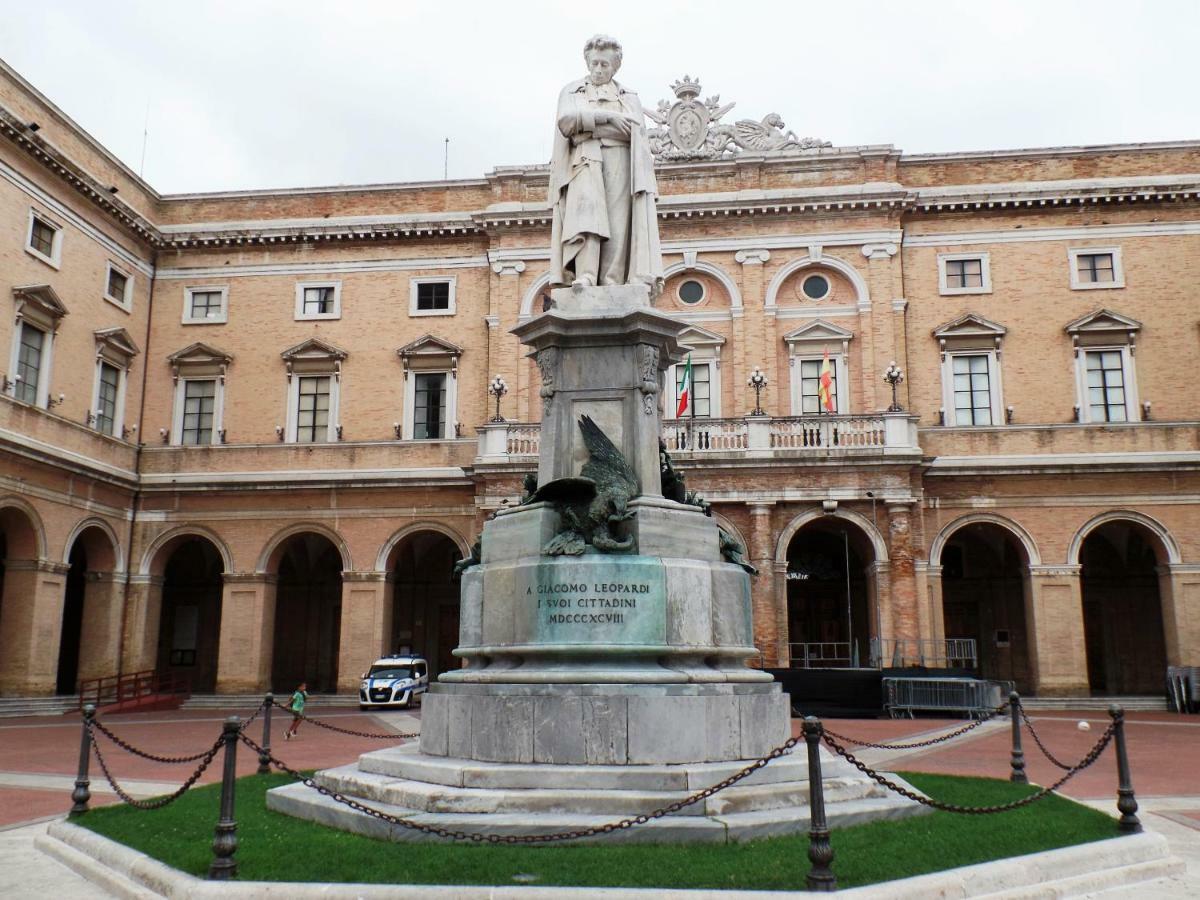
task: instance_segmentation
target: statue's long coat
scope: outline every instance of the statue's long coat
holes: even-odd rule
[[[586,95],[587,78],[567,84],[560,94],[556,118],[548,198],[553,211],[550,284],[554,286],[568,285],[572,279],[564,276],[564,261],[569,262],[582,244],[584,235],[589,233],[608,238],[603,217],[590,212],[588,207],[603,209],[605,205],[600,140],[594,137],[579,138],[589,134],[578,127],[590,121],[594,109],[589,106]],[[643,112],[638,96],[615,82],[623,111],[638,122],[630,132],[632,215],[627,283],[647,283],[655,296],[661,288],[663,272],[655,205],[657,186],[653,162],[643,122]],[[576,144],[564,132],[564,124],[575,133]],[[567,186],[577,179],[585,179],[568,193]]]

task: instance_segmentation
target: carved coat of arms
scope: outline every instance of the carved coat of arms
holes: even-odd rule
[[[719,95],[714,95],[703,101],[699,101],[701,86],[698,80],[686,75],[671,85],[677,99],[674,104],[661,99],[656,110],[646,110],[645,114],[659,126],[648,131],[651,151],[660,160],[712,159],[746,150],[753,152],[797,151],[831,146],[830,142],[812,138],[800,138],[790,131],[785,131],[785,124],[778,114],[770,113],[760,121],[742,119],[731,125],[720,123],[721,118],[734,107],[735,103],[721,104]]]

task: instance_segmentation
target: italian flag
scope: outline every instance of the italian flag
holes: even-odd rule
[[[832,392],[832,369],[827,347],[824,352],[819,378],[818,402],[827,412],[834,412],[835,407]]]
[[[692,381],[692,368],[691,357],[689,353],[686,363],[682,381],[679,388],[679,397],[676,416],[678,418],[682,417],[687,410],[691,401]]]

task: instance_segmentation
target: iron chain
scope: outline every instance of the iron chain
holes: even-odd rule
[[[834,738],[859,747],[884,750],[903,750],[924,748],[945,742],[970,732],[1004,712],[1009,707],[1006,702],[999,707],[991,711],[985,716],[967,725],[945,735],[919,742],[889,744],[860,741],[825,729],[824,733]]]
[[[289,707],[277,701],[272,701],[273,705],[295,716],[299,716],[302,720],[317,726],[348,735],[373,739],[385,739],[390,740],[418,738],[421,732],[407,733],[398,733],[394,732],[386,733],[366,732],[338,727],[294,711]]]
[[[106,779],[117,795],[125,803],[141,810],[151,810],[164,807],[173,802],[189,790],[204,773],[220,750],[224,742],[223,736],[214,743],[211,749],[202,754],[200,765],[180,787],[170,794],[150,800],[138,800],[126,792],[115,779],[108,768],[102,753],[93,736],[91,748]]]
[[[707,798],[737,783],[774,760],[789,753],[803,738],[794,737],[717,784],[650,812],[589,828],[553,833],[529,835],[501,835],[453,830],[401,818],[363,804],[336,791],[318,784],[313,778],[304,775],[268,753],[250,738],[243,734],[240,739],[255,752],[266,755],[274,767],[321,794],[353,810],[394,825],[453,840],[467,840],[478,843],[505,844],[542,844],[584,838],[626,829],[666,816]]]
[[[260,715],[268,702],[264,699],[250,716],[241,724],[240,729],[244,730]]]
[[[945,803],[923,796],[897,784],[860,761],[826,732],[822,736],[825,742],[831,749],[865,775],[886,788],[910,800],[935,809],[947,812],[978,815],[1005,812],[1031,804],[1057,790],[1079,772],[1093,764],[1110,742],[1117,727],[1113,723],[1105,732],[1096,744],[1078,764],[1068,770],[1057,782],[1030,795],[1008,803],[989,807],[967,807]]]
[[[1041,751],[1051,763],[1060,769],[1065,770],[1069,770],[1070,766],[1061,762],[1047,748],[1039,736],[1025,710],[1023,705],[1019,707],[1021,716],[1036,744]]]
[[[119,747],[132,754],[154,762],[169,764],[178,764],[194,762],[204,758],[210,751],[203,751],[194,755],[174,757],[161,756],[138,749],[116,735],[98,720],[93,718],[92,727],[98,730]]]

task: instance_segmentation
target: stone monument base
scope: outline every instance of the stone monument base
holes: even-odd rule
[[[720,782],[749,764],[748,760],[680,765],[606,765],[550,766],[543,764],[493,763],[423,754],[414,743],[363,754],[356,764],[321,771],[314,777],[319,784],[388,814],[444,829],[499,835],[544,834],[595,827],[655,810]],[[808,769],[803,743],[792,754],[775,760],[733,786],[675,813],[636,826],[582,840],[613,842],[732,842],[807,831],[810,823]],[[834,828],[885,818],[895,818],[928,811],[917,803],[900,798],[860,774],[847,763],[821,751],[826,806],[829,823]],[[278,812],[381,839],[397,841],[439,840],[426,834],[355,811],[303,785],[293,784],[268,792],[267,807]]]

